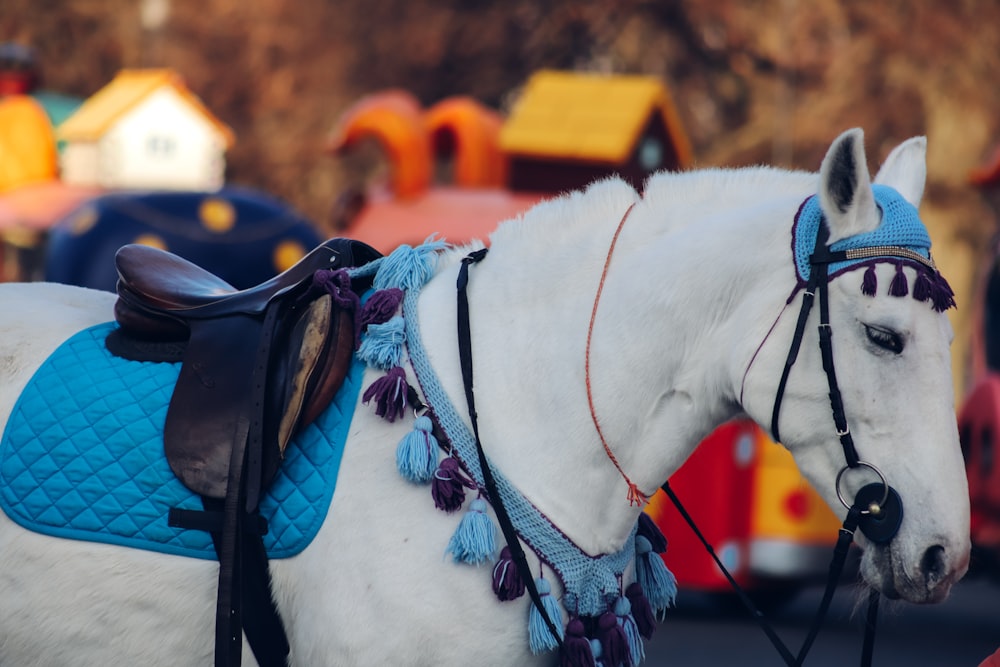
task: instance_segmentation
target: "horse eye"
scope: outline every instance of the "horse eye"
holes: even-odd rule
[[[895,354],[899,354],[903,351],[904,347],[903,339],[900,335],[893,331],[869,325],[864,325],[868,339],[876,345]]]

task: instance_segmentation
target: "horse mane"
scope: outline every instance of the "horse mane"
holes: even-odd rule
[[[544,201],[518,217],[504,222],[490,236],[491,244],[510,242],[544,243],[549,246],[578,241],[580,236],[589,236],[602,229],[616,225],[630,204],[636,203],[635,218],[647,218],[646,222],[660,235],[672,233],[687,226],[689,222],[736,208],[760,207],[762,193],[771,192],[803,199],[818,190],[818,173],[795,171],[765,166],[737,168],[716,168],[678,172],[659,172],[648,179],[641,197],[635,189],[617,176],[599,180],[582,190],[573,191]],[[481,248],[482,242],[471,244]]]

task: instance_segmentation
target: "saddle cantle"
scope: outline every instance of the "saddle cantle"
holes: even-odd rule
[[[167,462],[180,480],[204,499],[206,512],[172,511],[171,525],[211,531],[220,563],[216,621],[216,666],[240,664],[242,627],[260,665],[283,665],[289,648],[270,591],[270,582],[261,535],[268,530],[258,513],[259,499],[276,473],[286,445],[296,430],[314,420],[332,399],[346,376],[355,348],[356,293],[367,286],[346,284],[317,289],[313,279],[317,272],[363,265],[381,256],[365,243],[335,238],[319,246],[287,271],[253,288],[238,291],[222,279],[171,253],[140,245],[123,246],[116,255],[119,297],[114,310],[121,334],[148,341],[184,341],[181,369],[167,411],[163,436]],[[247,598],[248,614],[243,613],[243,597]]]

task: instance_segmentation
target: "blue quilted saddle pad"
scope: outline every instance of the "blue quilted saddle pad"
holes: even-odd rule
[[[174,476],[164,456],[162,433],[170,398],[181,364],[126,361],[109,354],[103,340],[116,325],[110,322],[80,332],[62,344],[34,375],[15,406],[0,442],[0,506],[10,518],[27,529],[54,536],[108,543],[206,559],[216,559],[210,535],[203,531],[169,527],[166,516],[170,508],[202,510],[201,500]],[[263,540],[272,559],[294,556],[309,544],[325,519],[334,490],[344,446],[362,380],[365,365],[355,358],[342,388],[324,413],[296,436],[286,449],[285,460],[260,508],[270,527]]]

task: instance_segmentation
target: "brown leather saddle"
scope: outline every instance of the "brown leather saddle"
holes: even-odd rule
[[[309,287],[316,271],[361,265],[380,255],[362,242],[333,238],[315,249],[292,268],[255,287],[239,291],[217,276],[174,254],[148,246],[127,244],[116,253],[119,278],[115,315],[123,335],[146,341],[184,342],[181,372],[168,409],[164,437],[166,454],[174,473],[192,490],[206,497],[225,498],[234,435],[255,381],[264,383],[262,405],[251,406],[274,447],[267,453],[270,479],[292,434],[318,417],[343,382],[354,350],[353,312],[337,305],[328,293],[309,299]],[[266,366],[254,369],[257,356]]]
[[[355,348],[357,295],[370,285],[352,283],[338,269],[363,265],[381,256],[362,242],[334,238],[317,247],[293,267],[256,287],[238,290],[211,273],[171,253],[143,245],[126,245],[117,252],[118,296],[114,311],[120,329],[107,340],[111,351],[129,358],[143,358],[143,344],[169,344],[182,349],[180,372],[168,408],[164,430],[165,453],[172,470],[186,486],[203,497],[207,512],[172,511],[171,522],[180,527],[208,530],[213,536],[221,565],[217,617],[216,665],[239,664],[241,623],[256,654],[260,645],[276,643],[268,639],[254,640],[278,619],[267,588],[249,594],[271,619],[248,621],[265,627],[254,631],[240,612],[244,569],[252,570],[269,584],[261,536],[266,530],[257,513],[257,503],[275,475],[287,443],[297,431],[314,420],[332,400],[347,373]],[[284,665],[284,655],[264,645],[258,663]],[[336,274],[342,283],[329,282]],[[326,287],[316,282],[326,277]]]

